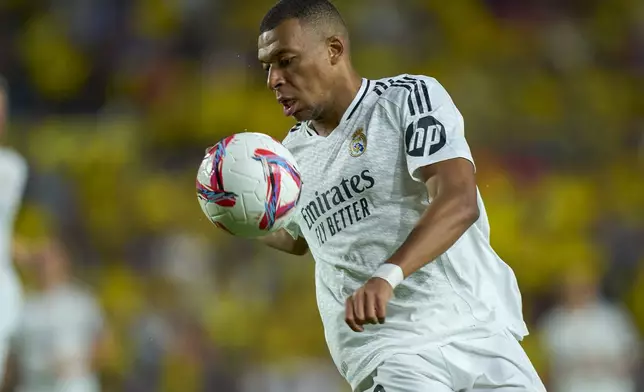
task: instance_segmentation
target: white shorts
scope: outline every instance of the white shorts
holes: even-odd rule
[[[517,340],[508,332],[484,338],[456,342],[435,348],[419,354],[397,354],[384,361],[367,379],[362,382],[354,392],[447,392],[462,391],[529,392],[545,392],[546,390],[525,352]]]

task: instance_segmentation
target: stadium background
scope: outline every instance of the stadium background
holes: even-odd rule
[[[102,306],[112,339],[100,369],[104,391],[347,391],[329,362],[314,298],[312,259],[289,257],[219,233],[203,218],[195,198],[194,175],[205,149],[227,134],[247,130],[283,136],[291,124],[265,87],[264,74],[256,60],[256,28],[271,1],[161,0],[1,0],[0,5],[0,72],[10,81],[11,113],[9,141],[30,160],[31,172],[25,204],[17,223],[17,249],[36,251],[50,238],[61,238],[73,261],[74,276],[94,293]],[[540,373],[549,379],[549,356],[540,339],[539,326],[544,314],[561,302],[562,282],[574,288],[597,279],[605,298],[628,309],[640,333],[644,330],[644,5],[639,0],[461,0],[448,2],[429,0],[349,0],[336,2],[351,28],[356,66],[364,76],[375,78],[402,73],[428,74],[442,81],[465,116],[468,137],[478,164],[478,180],[491,220],[493,246],[516,272],[524,297],[525,314],[533,333],[524,344]],[[20,268],[28,287],[31,280],[29,268]]]

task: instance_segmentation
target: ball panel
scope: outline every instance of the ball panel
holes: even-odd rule
[[[283,226],[300,198],[301,178],[294,158],[283,145],[267,135],[256,133],[240,133],[224,139],[208,150],[197,173],[197,193],[202,210],[213,223],[236,235],[247,237],[255,237],[267,234]]]

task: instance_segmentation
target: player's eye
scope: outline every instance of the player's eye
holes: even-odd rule
[[[263,64],[262,67],[264,71],[264,72],[268,73],[270,69],[270,65],[268,64]]]
[[[282,58],[284,59],[280,59],[278,63],[281,69],[282,68],[287,67],[291,64],[293,59],[291,58]]]

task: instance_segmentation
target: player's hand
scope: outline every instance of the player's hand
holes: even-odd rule
[[[366,284],[359,289],[351,296],[347,299],[345,309],[345,320],[347,324],[353,331],[358,332],[364,331],[363,324],[383,324],[385,321],[387,304],[393,295],[393,288],[386,280],[375,277],[367,281]]]

